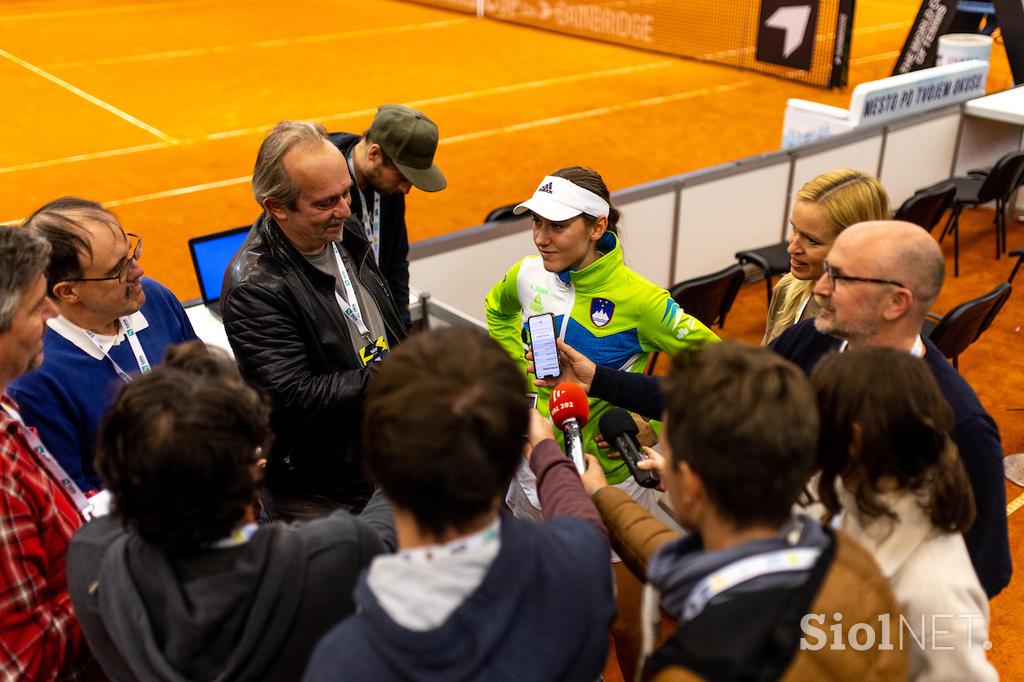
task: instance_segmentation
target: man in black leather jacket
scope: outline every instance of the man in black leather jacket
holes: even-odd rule
[[[290,519],[317,516],[341,505],[358,511],[368,500],[373,490],[362,471],[360,426],[363,418],[364,394],[388,348],[404,339],[406,328],[371,253],[363,228],[350,213],[348,202],[352,183],[343,154],[327,140],[322,125],[285,121],[274,128],[261,145],[253,175],[253,194],[264,210],[226,271],[221,306],[226,332],[244,378],[272,402],[271,423],[275,439],[269,453],[266,480],[269,496],[266,506],[272,518]]]

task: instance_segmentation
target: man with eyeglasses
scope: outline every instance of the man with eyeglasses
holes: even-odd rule
[[[44,205],[27,218],[21,227],[45,239],[51,245],[51,257],[46,272],[46,291],[60,315],[48,321],[44,340],[45,362],[36,370],[12,382],[9,393],[20,403],[26,422],[37,428],[43,442],[74,482],[87,493],[103,485],[93,466],[93,454],[99,423],[115,398],[118,388],[162,361],[166,347],[197,338],[184,310],[173,294],[158,282],[142,276],[142,237],[126,232],[114,215],[96,202],[66,196]]]
[[[348,133],[331,133],[328,138],[344,153],[354,184],[350,206],[353,216],[360,220],[372,247],[373,253],[406,324],[410,325],[409,306],[409,285],[408,240],[405,216],[405,196],[414,186],[424,192],[437,192],[446,188],[446,178],[433,162],[439,139],[438,126],[421,112],[404,106],[388,104],[380,106],[370,128],[361,136]]]
[[[771,343],[771,348],[809,373],[824,354],[862,346],[877,346],[901,349],[920,357],[926,362],[954,413],[955,423],[952,435],[972,485],[977,511],[975,523],[964,536],[974,568],[990,599],[1007,586],[1012,573],[1005,508],[1006,500],[1003,478],[1003,452],[998,428],[962,375],[950,365],[939,349],[920,333],[925,316],[941,290],[945,272],[942,250],[926,230],[909,222],[881,221],[853,225],[839,235],[825,263],[825,272],[813,288],[822,308],[816,319],[796,324]]]

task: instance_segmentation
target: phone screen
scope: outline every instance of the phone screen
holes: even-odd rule
[[[550,313],[542,315],[532,316],[527,321],[530,333],[531,347],[534,356],[535,374],[540,379],[558,377],[561,373],[555,340],[556,336],[554,326],[554,316]]]

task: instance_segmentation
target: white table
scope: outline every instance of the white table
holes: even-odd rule
[[[1001,157],[1009,152],[1024,149],[1024,85],[1012,89],[966,102],[958,150],[955,175],[965,175],[968,170],[992,166]],[[1024,191],[1018,194],[1017,208],[1024,209]]]
[[[185,310],[196,334],[201,340],[210,345],[225,349],[233,358],[233,353],[227,339],[223,324],[220,320],[216,318],[202,302],[198,301],[187,304]]]

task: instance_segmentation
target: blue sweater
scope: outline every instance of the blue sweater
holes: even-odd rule
[[[84,490],[101,488],[101,482],[93,467],[93,451],[100,422],[116,397],[122,383],[108,358],[96,359],[48,327],[44,336],[44,362],[38,369],[12,381],[9,394],[18,402],[25,422],[38,430],[41,439],[68,474]],[[137,334],[151,365],[161,363],[166,347],[197,338],[182,306],[170,291],[154,280],[143,277],[142,284],[147,299],[140,311],[150,325]],[[121,343],[110,349],[109,354],[127,373],[138,373],[138,366],[127,340],[122,338]]]
[[[421,632],[411,631],[394,622],[376,601],[363,575],[356,589],[357,614],[341,622],[320,641],[307,668],[305,682],[348,680],[451,682],[475,680],[591,682],[599,677],[607,654],[607,630],[614,614],[608,546],[599,531],[587,522],[574,518],[560,518],[541,524],[526,523],[503,514],[500,551],[480,586],[437,629]]]

